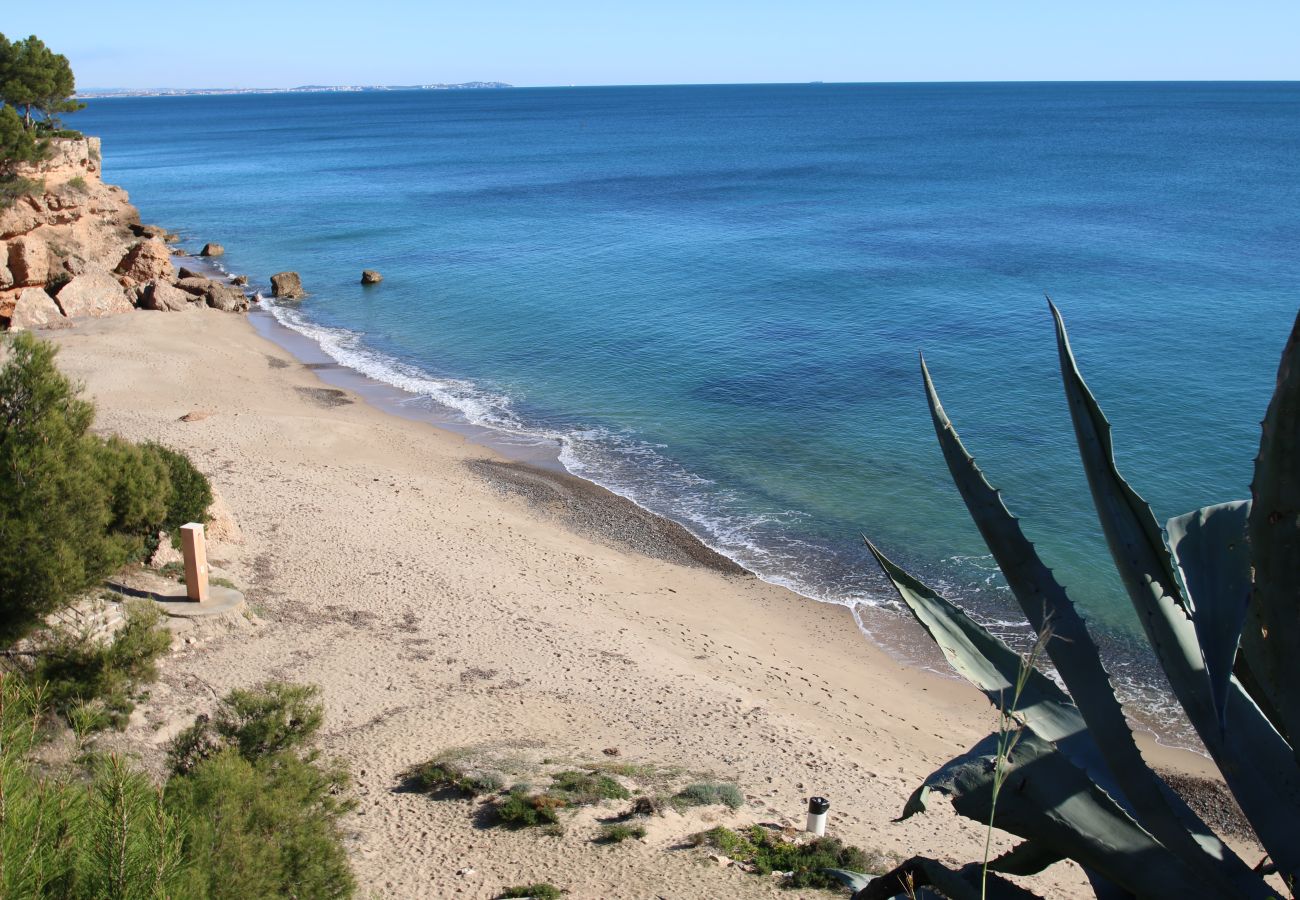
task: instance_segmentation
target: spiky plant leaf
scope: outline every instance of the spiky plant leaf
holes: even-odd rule
[[[1026,840],[990,861],[989,866],[990,870],[1013,875],[1024,876],[1033,875],[1043,871],[1057,862],[1062,861],[1065,857],[1045,846],[1033,840]]]
[[[1033,841],[1044,852],[1068,856],[1100,876],[1147,900],[1199,896],[1206,885],[1185,862],[1158,842],[1056,748],[1027,729],[1020,732],[1019,739],[1005,763],[1005,779],[994,810],[994,788],[999,734],[995,733],[927,778],[925,788],[948,796],[958,814]],[[914,810],[924,805],[914,797],[908,807]]]
[[[840,869],[828,868],[820,870],[825,874],[833,878],[855,893],[859,892],[868,886],[873,879],[871,875]]]
[[[904,603],[931,637],[954,669],[983,692],[995,706],[1007,710],[1020,722],[1048,741],[1059,743],[1076,764],[1085,770],[1094,781],[1115,794],[1114,781],[1077,707],[1055,682],[1036,669],[1030,669],[1014,709],[1010,709],[1017,680],[1025,661],[1003,641],[990,633],[961,609],[894,563],[867,539],[866,544]]]
[[[1298,315],[1280,361],[1275,391],[1262,424],[1261,442],[1252,485],[1253,504],[1248,525],[1255,579],[1243,650],[1250,656],[1250,666],[1265,687],[1283,725],[1281,730],[1292,739],[1296,759],[1300,761],[1300,666],[1300,468],[1300,319]]]
[[[887,874],[875,878],[862,890],[853,896],[852,900],[891,900],[896,897],[930,900],[935,897],[950,900],[1018,900],[1042,900],[1037,895],[992,873],[988,874],[985,892],[981,892],[981,873],[979,864],[969,864],[956,871],[933,859],[917,856],[906,861]]]
[[[1235,880],[1254,885],[1259,879],[1146,764],[1127,722],[1091,634],[1070,598],[1022,531],[1021,526],[964,445],[942,405],[923,357],[921,368],[933,425],[953,481],[1027,619],[1040,635],[1049,624],[1053,638],[1046,643],[1046,652],[1064,681],[1087,726],[1089,739],[1106,764],[1111,781],[1098,779],[1094,766],[1086,766],[1090,774],[1164,844],[1189,859],[1222,894],[1230,892],[1219,866],[1226,861]],[[1067,744],[1061,749],[1080,763]],[[1039,735],[1053,741],[1057,739],[1040,731]]]
[[[1183,579],[1192,613],[1192,620],[1201,649],[1220,726],[1225,725],[1226,699],[1251,592],[1251,569],[1246,523],[1251,501],[1233,501],[1202,508],[1169,520],[1166,525],[1169,546]]]
[[[1116,565],[1147,636],[1179,702],[1282,875],[1294,883],[1300,875],[1300,829],[1295,828],[1291,813],[1300,806],[1300,772],[1291,748],[1236,679],[1230,680],[1225,704],[1226,728],[1220,726],[1197,636],[1172,573],[1172,563],[1150,509],[1119,474],[1113,458],[1109,424],[1079,372],[1058,309],[1048,301],[1055,321],[1062,376],[1082,461],[1102,528]]]

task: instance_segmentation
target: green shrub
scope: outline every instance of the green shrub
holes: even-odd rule
[[[41,690],[13,677],[0,677],[0,795],[5,800],[0,822],[0,897],[59,897],[74,900],[173,897],[201,900],[238,900],[257,897],[346,898],[355,892],[337,822],[352,805],[345,798],[347,775],[291,753],[279,753],[249,762],[230,746],[197,765],[189,774],[171,776],[162,792],[116,757],[92,759],[85,771],[51,772],[31,760],[41,738]]]
[[[723,827],[718,827],[694,836],[695,846],[707,846],[732,859],[752,866],[754,873],[765,876],[775,872],[789,872],[793,874],[784,882],[788,888],[836,888],[841,884],[823,870],[831,868],[877,874],[892,868],[893,860],[881,853],[869,853],[859,848],[845,845],[836,838],[822,837],[801,844],[788,841],[756,824],[740,832]]]
[[[643,825],[632,823],[612,823],[603,826],[597,839],[598,843],[617,844],[629,839],[640,839],[645,837],[647,832]]]
[[[697,806],[724,805],[733,810],[741,808],[745,802],[743,794],[738,786],[732,783],[708,782],[702,782],[689,785],[671,799],[682,806]]]
[[[505,788],[502,779],[495,773],[470,771],[451,760],[444,757],[434,759],[420,765],[411,770],[409,777],[420,790],[430,792],[441,789],[453,789],[469,796],[496,793]]]
[[[212,718],[200,716],[193,725],[175,737],[168,748],[174,772],[192,772],[203,762],[230,747],[250,762],[303,747],[313,738],[323,722],[323,708],[317,699],[319,691],[318,687],[280,682],[270,682],[253,689],[232,691],[221,701]]]
[[[67,187],[74,192],[79,193],[86,193],[89,187],[83,176],[75,176],[66,182]]]
[[[167,517],[167,504],[171,491],[170,476],[167,466],[158,455],[145,446],[133,444],[113,435],[99,442],[96,455],[103,484],[108,488],[111,514],[109,529],[129,541],[131,555],[138,556],[143,549],[145,538],[156,533]]]
[[[93,415],[93,405],[77,397],[78,392],[54,365],[55,349],[25,333],[10,338],[10,355],[0,371],[0,646],[11,644],[41,623],[46,615],[65,604],[70,596],[103,578],[126,559],[125,547],[109,531],[112,513],[97,461],[98,441],[87,434]]]
[[[68,773],[50,774],[29,758],[41,736],[40,722],[45,704],[40,689],[8,675],[0,679],[0,794],[5,801],[0,821],[0,896],[86,898],[180,896],[179,825],[163,812],[160,794],[142,774],[132,771],[118,758],[95,759],[80,778]]]
[[[166,515],[162,523],[166,530],[174,532],[182,525],[192,522],[203,523],[208,520],[207,512],[213,501],[213,497],[209,481],[184,454],[157,443],[149,443],[144,446],[160,458],[168,469],[170,492],[168,496]]]
[[[42,700],[50,710],[65,717],[78,732],[86,733],[110,727],[123,729],[134,706],[132,695],[144,683],[155,680],[157,660],[170,648],[171,636],[160,624],[163,616],[154,604],[148,601],[133,601],[125,604],[125,624],[107,641],[67,629],[55,629],[41,635],[36,642],[36,653],[24,674],[29,683],[42,686]]]
[[[513,828],[533,827],[558,824],[558,811],[568,805],[565,799],[548,793],[530,793],[524,786],[516,786],[503,798],[496,802],[495,811],[501,823]]]
[[[36,628],[48,614],[67,604],[71,597],[99,581],[133,557],[138,559],[157,530],[202,519],[212,495],[206,480],[182,455],[156,445],[135,445],[115,437],[103,439],[88,433],[95,410],[54,366],[55,349],[24,332],[9,339],[9,355],[0,371],[0,647],[8,646]]]
[[[565,771],[552,776],[552,790],[564,797],[568,805],[578,806],[595,804],[605,799],[630,799],[630,792],[609,776],[597,773]]]
[[[189,774],[172,776],[165,787],[165,811],[186,826],[180,850],[186,864],[184,887],[174,896],[203,898],[300,897],[321,898],[350,898],[355,888],[341,841],[337,820],[350,806],[337,797],[348,781],[342,772],[324,769],[291,753],[279,753],[250,762],[231,747],[198,764]]]
[[[529,885],[512,887],[498,895],[498,900],[511,900],[511,898],[532,898],[532,900],[560,900],[562,893],[560,889],[548,883],[537,883]]]

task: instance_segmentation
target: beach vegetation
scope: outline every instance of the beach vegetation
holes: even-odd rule
[[[951,602],[903,570],[868,542],[888,581],[957,671],[981,689],[1000,710],[999,729],[925,779],[905,805],[903,819],[925,812],[935,795],[947,796],[957,813],[1023,839],[1006,854],[955,869],[918,855],[874,881],[855,876],[861,900],[891,897],[903,890],[931,886],[950,897],[1027,894],[1000,875],[1031,875],[1067,858],[1080,863],[1099,894],[1152,898],[1194,896],[1261,898],[1293,893],[1300,867],[1300,760],[1294,737],[1300,733],[1300,633],[1293,626],[1300,612],[1300,516],[1300,316],[1284,348],[1273,397],[1265,412],[1250,499],[1218,503],[1160,523],[1115,466],[1110,425],[1079,371],[1061,316],[1052,304],[1060,366],[1080,455],[1104,537],[1143,629],[1172,691],[1268,855],[1256,866],[1242,859],[1145,763],[1085,621],[958,437],[922,361],[922,378],[936,433],[955,484],[1039,642],[1021,656]],[[1050,661],[1060,682],[1037,668],[1039,655]]]
[[[251,762],[296,751],[310,744],[323,723],[324,712],[317,686],[272,681],[251,689],[235,689],[223,698],[211,716],[202,716],[174,738],[169,748],[173,770],[179,773],[193,772],[201,763],[229,749]]]
[[[167,525],[194,514],[198,505],[211,496],[206,479],[181,455],[155,444],[136,445],[116,437],[102,438],[90,432],[95,409],[55,366],[56,348],[22,332],[8,339],[8,354],[0,371],[0,647],[11,645],[43,623],[46,617],[129,561],[142,557],[152,536]]]
[[[497,793],[504,789],[504,782],[500,775],[493,772],[469,770],[449,755],[432,759],[412,769],[408,774],[408,780],[416,789],[426,793],[442,790],[454,790],[470,797]]]
[[[208,511],[213,501],[213,493],[208,479],[197,469],[186,455],[156,442],[151,442],[143,445],[167,467],[169,492],[167,496],[166,515],[162,523],[163,529],[176,534],[181,525],[191,523],[204,523],[208,521]]]
[[[733,810],[741,808],[745,801],[743,793],[735,783],[706,781],[690,784],[672,797],[673,805],[686,806],[700,806],[723,805]]]
[[[151,601],[140,600],[124,603],[124,622],[108,639],[66,624],[40,632],[34,639],[32,655],[18,658],[27,662],[18,672],[30,684],[40,686],[45,709],[62,717],[81,735],[109,728],[122,729],[126,724],[142,686],[156,679],[158,660],[170,649],[171,635],[161,624],[162,614]]]
[[[611,777],[595,772],[569,771],[558,772],[552,778],[551,790],[562,796],[572,806],[593,805],[608,799],[630,799],[631,795],[629,791]]]
[[[535,883],[527,885],[511,887],[497,895],[499,900],[559,900],[564,892],[550,883]]]
[[[559,824],[559,811],[569,805],[566,799],[551,793],[533,792],[525,785],[517,785],[495,803],[494,809],[499,822],[511,828],[534,827]]]
[[[691,843],[695,846],[708,848],[745,866],[756,874],[770,876],[774,873],[785,873],[784,886],[792,888],[836,888],[843,882],[829,870],[849,870],[866,873],[881,873],[893,866],[889,856],[847,845],[832,837],[823,837],[803,842],[791,841],[762,826],[755,825],[741,830],[735,830],[720,826],[692,836]]]
[[[647,831],[643,824],[635,823],[617,822],[603,825],[596,839],[598,843],[607,844],[618,844],[630,839],[641,839],[646,836]]]
[[[348,808],[345,774],[291,753],[277,753],[250,762],[231,747],[186,774],[173,774],[161,789],[119,756],[92,754],[58,767],[38,758],[49,732],[41,726],[48,706],[43,686],[10,676],[0,677],[0,792],[5,804],[0,820],[0,896],[91,898],[162,897],[219,898],[284,896],[346,898],[355,890],[338,829],[338,819]]]

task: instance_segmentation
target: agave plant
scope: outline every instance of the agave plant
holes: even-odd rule
[[[1300,736],[1300,316],[1285,346],[1255,465],[1251,499],[1215,504],[1169,520],[1162,532],[1147,504],[1122,478],[1113,460],[1110,425],[1080,374],[1059,312],[1051,301],[1065,392],[1090,490],[1111,554],[1148,640],[1183,709],[1268,854],[1253,867],[1227,846],[1143,760],[1086,623],[962,443],[939,400],[923,358],[920,364],[933,422],[948,468],[976,524],[1065,689],[948,601],[890,561],[868,540],[869,547],[899,595],[956,670],[998,704],[1016,739],[1008,743],[1005,727],[929,776],[906,804],[902,819],[924,811],[935,794],[947,796],[958,813],[1023,839],[998,858],[953,870],[919,855],[878,879],[841,872],[860,900],[933,892],[955,899],[1034,896],[996,873],[1030,876],[1068,857],[1082,866],[1098,897],[1179,898],[1271,898],[1283,893],[1271,879],[1294,897],[1300,863]]]

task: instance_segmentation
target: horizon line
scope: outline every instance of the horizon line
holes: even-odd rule
[[[423,84],[346,83],[328,84],[303,84],[290,86],[206,86],[90,87],[77,91],[74,96],[99,93],[232,91],[263,92],[326,92],[336,89],[386,89],[392,91],[426,91],[441,88],[460,88],[468,90],[513,90],[602,88],[812,86],[938,85],[1051,84],[1289,84],[1300,83],[1300,76],[1291,78],[1048,78],[1036,79],[912,79],[861,81],[750,81],[587,83],[520,85],[490,80],[459,82],[430,82]]]

